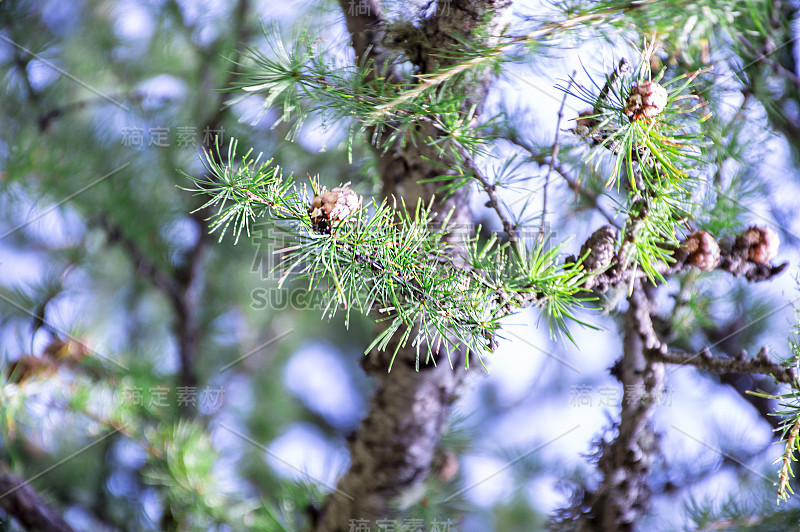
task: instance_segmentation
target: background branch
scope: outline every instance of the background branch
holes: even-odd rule
[[[708,347],[704,347],[699,353],[691,354],[680,351],[670,350],[663,352],[656,350],[648,351],[649,360],[677,365],[690,365],[704,370],[722,374],[756,374],[771,375],[779,382],[789,384],[795,383],[798,377],[795,369],[771,361],[765,347],[761,349],[755,357],[747,358],[747,353],[743,350],[738,358],[731,358],[720,356],[714,356]]]
[[[33,532],[74,532],[72,527],[54,510],[45,502],[27,481],[9,472],[5,464],[0,464],[0,507],[9,515],[13,517],[27,530]]]

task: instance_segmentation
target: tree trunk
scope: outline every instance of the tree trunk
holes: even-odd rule
[[[464,377],[463,359],[470,354],[463,350],[451,357],[453,368],[442,355],[435,366],[420,364],[417,372],[417,349],[408,345],[398,350],[391,372],[387,372],[394,348],[391,344],[385,352],[371,353],[364,365],[367,372],[375,376],[378,382],[369,410],[358,431],[349,443],[351,467],[339,480],[336,491],[329,495],[314,531],[347,531],[354,520],[372,520],[387,517],[392,500],[420,486],[427,476],[445,424],[454,392]],[[510,2],[452,0],[440,6],[437,12],[424,22],[422,29],[426,36],[424,47],[419,48],[415,61],[421,72],[430,72],[450,64],[432,55],[438,49],[457,50],[461,45],[450,34],[456,30],[468,40],[475,40],[475,29],[482,28],[482,44],[491,44],[504,28]],[[438,131],[430,124],[420,124],[415,134],[417,142],[397,143],[384,152],[376,149],[385,197],[402,198],[410,209],[421,199],[427,204],[434,195],[436,184],[419,182],[443,174],[442,168],[424,159],[441,160],[436,149],[418,140],[439,137]],[[348,0],[340,0],[358,61],[371,60],[373,69],[385,69],[387,79],[398,78],[390,63],[390,51],[384,43],[384,24],[379,3],[374,0],[360,2],[362,9],[354,10]],[[443,202],[434,200],[435,221],[440,221],[451,211],[450,225],[469,227],[472,223],[467,187],[462,187]],[[469,102],[480,104],[485,98],[491,79],[487,72],[470,79],[465,79],[459,87]]]

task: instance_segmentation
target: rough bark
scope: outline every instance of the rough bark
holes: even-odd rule
[[[665,367],[663,363],[648,360],[647,353],[659,347],[660,343],[653,329],[651,318],[654,306],[648,293],[648,288],[637,282],[629,299],[629,308],[625,316],[624,327],[623,355],[615,367],[613,372],[623,385],[623,398],[616,438],[611,442],[601,441],[598,469],[603,476],[601,483],[588,497],[589,512],[583,526],[583,530],[621,531],[631,531],[649,506],[650,490],[647,481],[652,465],[658,454],[658,439],[652,428],[651,421],[665,385]]]
[[[691,365],[707,371],[714,372],[723,375],[746,375],[752,377],[756,374],[769,375],[779,382],[790,384],[798,379],[797,373],[794,369],[770,360],[766,348],[762,348],[755,357],[749,359],[746,352],[742,351],[739,357],[733,358],[722,356],[713,356],[710,349],[706,348],[695,354],[690,354],[672,350],[667,350],[665,344],[663,348],[652,350],[647,354],[650,360],[678,365]]]
[[[647,482],[652,466],[659,453],[658,436],[653,432],[651,420],[665,389],[665,364],[688,365],[723,375],[770,375],[779,382],[790,383],[798,379],[795,371],[769,359],[765,348],[750,359],[744,351],[736,358],[713,356],[708,347],[694,354],[672,350],[657,337],[652,320],[655,307],[652,294],[657,288],[640,279],[635,284],[628,301],[629,307],[625,315],[624,328],[623,356],[612,369],[612,374],[620,380],[624,391],[619,423],[615,424],[616,436],[612,441],[601,441],[598,456],[598,469],[602,476],[600,483],[594,490],[586,494],[583,502],[576,505],[584,514],[579,529],[585,531],[633,531],[648,508],[651,490]]]
[[[464,376],[463,359],[470,354],[463,351],[452,358],[453,368],[443,359],[435,366],[422,366],[416,371],[417,350],[410,346],[399,349],[389,374],[387,370],[394,346],[390,346],[386,352],[371,353],[365,363],[365,370],[376,377],[377,386],[368,412],[359,429],[350,440],[351,467],[338,481],[337,490],[327,499],[313,531],[347,531],[351,520],[362,519],[372,520],[389,516],[393,499],[418,487],[429,473],[455,391]],[[448,32],[456,31],[469,40],[474,38],[476,28],[489,28],[482,35],[498,35],[511,2],[453,0],[422,24],[426,37],[414,60],[421,72],[428,72],[449,63],[435,59],[431,51],[439,49],[457,50],[456,42]],[[422,142],[408,142],[404,145],[396,144],[384,152],[376,151],[385,196],[405,199],[406,205],[415,205],[419,197],[427,202],[434,196],[435,184],[422,184],[421,180],[441,175],[442,168],[423,159],[440,160],[438,152]],[[360,3],[367,9],[353,10],[348,0],[340,0],[358,63],[371,65],[391,80],[399,76],[391,67],[391,52],[384,43],[385,27],[379,2],[371,0]],[[451,224],[467,225],[473,222],[465,186],[443,202],[434,201],[434,208],[440,220],[452,210]],[[462,82],[463,93],[479,104],[485,97],[491,79],[487,73]],[[438,133],[429,124],[420,124],[417,138],[438,137]]]

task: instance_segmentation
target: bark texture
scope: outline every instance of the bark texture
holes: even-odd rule
[[[655,308],[648,291],[656,289],[651,285],[645,286],[639,280],[628,299],[630,305],[624,320],[623,355],[612,371],[623,385],[623,398],[616,438],[612,441],[601,441],[598,469],[604,477],[598,488],[589,496],[589,513],[584,530],[622,531],[633,531],[637,522],[649,507],[650,491],[647,481],[653,463],[659,452],[658,439],[652,428],[651,420],[665,387],[665,367],[663,363],[648,360],[647,351],[658,349],[661,344],[654,331],[651,316]]]

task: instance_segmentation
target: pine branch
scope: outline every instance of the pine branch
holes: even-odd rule
[[[490,63],[499,59],[512,48],[520,44],[537,42],[558,33],[596,23],[605,21],[608,17],[619,14],[644,9],[650,4],[655,3],[661,0],[643,0],[599,9],[593,12],[573,16],[562,21],[549,23],[524,35],[507,38],[502,43],[487,49],[467,60],[455,64],[435,73],[419,76],[420,81],[416,86],[383,105],[378,106],[372,114],[371,119],[378,120],[387,114],[401,107],[406,103],[472,69],[485,66]]]
[[[212,196],[201,208],[217,207],[210,220],[210,227],[223,233],[231,227],[236,240],[257,218],[266,217],[283,228],[290,243],[283,252],[283,281],[292,273],[308,280],[310,288],[324,282],[331,286],[325,313],[329,318],[342,308],[348,315],[354,309],[366,315],[375,307],[388,325],[368,348],[384,351],[393,335],[403,339],[395,344],[397,350],[410,341],[417,351],[416,366],[423,351],[426,363],[436,363],[435,357],[441,350],[448,354],[461,349],[461,343],[477,356],[492,349],[491,338],[499,326],[498,319],[532,302],[543,308],[553,328],[566,331],[566,320],[574,318],[570,307],[581,306],[582,273],[573,263],[558,264],[559,246],[547,250],[543,241],[529,251],[492,238],[480,244],[477,237],[450,224],[450,215],[443,217],[420,205],[411,213],[402,205],[392,207],[385,201],[364,204],[349,187],[317,192],[309,206],[304,190],[297,187],[291,177],[285,177],[269,162],[259,164],[260,156],[252,160],[249,152],[237,162],[235,138],[227,151],[231,162],[222,166],[212,154],[205,154],[209,177],[191,178],[196,184],[194,193]],[[457,233],[459,246],[448,241]],[[438,225],[431,222],[435,216],[443,221]]]

